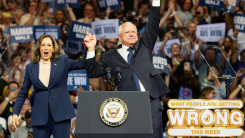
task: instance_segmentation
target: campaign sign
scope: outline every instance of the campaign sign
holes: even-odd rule
[[[23,26],[10,26],[8,27],[8,31],[10,35],[10,42],[13,43],[29,42],[31,42],[33,38],[33,25],[25,25]]]
[[[98,40],[103,37],[106,37],[104,38],[109,39],[118,38],[118,34],[119,20],[117,19],[112,19],[108,20],[103,20],[92,22],[91,25],[92,34],[95,34],[97,40]]]
[[[241,32],[245,33],[245,27],[244,29],[245,23],[245,14],[235,14],[234,17],[234,21],[233,22],[234,28],[239,29],[239,32]]]
[[[67,3],[68,4],[69,4],[70,7],[75,8],[80,8],[80,0],[56,0],[56,8],[65,8]]]
[[[108,20],[104,20],[96,21],[91,23],[92,33],[96,35],[96,39],[99,40],[100,38],[105,37],[107,39],[109,39],[118,38],[118,34],[119,20],[117,19],[112,19]]]
[[[91,25],[78,22],[74,21],[72,21],[72,23],[68,38],[69,40],[82,41],[83,41],[85,37],[87,32],[90,33],[91,33]]]
[[[153,54],[153,58],[152,58],[153,60],[153,64],[156,69],[157,70],[164,73],[169,74],[170,72],[170,70],[167,66],[169,62],[167,58],[163,56],[155,54]]]
[[[99,8],[100,13],[101,12],[105,12],[108,6],[109,7],[110,7],[111,10],[114,10],[121,9],[122,5],[121,7],[121,0],[97,0],[97,4]]]
[[[199,0],[199,6],[213,7],[211,8],[216,9],[224,10],[226,8],[223,2],[223,0]]]
[[[60,40],[60,34],[61,36],[60,31],[60,27],[58,26],[34,26],[34,37],[36,42],[38,40],[40,36],[45,35],[51,35],[58,43],[59,38]]]
[[[177,43],[179,46],[180,44],[180,40],[178,39],[171,39],[173,40],[168,40],[164,48],[164,51],[168,57],[172,57],[172,55],[170,51],[171,47],[172,44]],[[162,42],[158,42],[156,43],[155,44],[154,49],[154,53],[157,54],[159,53],[160,45],[161,47]]]
[[[64,45],[63,44],[63,48],[65,52],[65,53],[74,54],[78,54],[76,53],[81,52],[85,49],[84,48],[81,41],[67,40],[66,41]]]
[[[240,1],[241,0],[227,0],[229,4],[227,8],[229,10],[230,10],[231,13],[234,13],[237,6],[239,5]]]
[[[80,89],[80,85],[84,90],[88,91],[89,89],[89,78],[87,77],[87,73],[85,69],[83,70],[79,70],[71,71],[68,73],[68,77],[67,82],[68,91],[76,91],[79,87]]]
[[[220,23],[216,24],[212,24],[202,25],[198,25],[196,31],[196,36],[198,40],[202,39],[204,43],[205,42],[217,42],[220,40],[218,39],[224,40],[225,35],[225,31],[226,27],[225,23]]]

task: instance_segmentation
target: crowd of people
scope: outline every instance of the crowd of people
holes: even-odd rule
[[[233,18],[235,13],[244,14],[245,10],[244,0],[241,0],[234,13],[227,12],[198,5],[199,0],[161,0],[161,19],[159,25],[159,33],[157,42],[162,42],[159,50],[159,54],[167,58],[169,62],[167,67],[171,70],[169,74],[159,72],[165,81],[171,92],[166,95],[161,102],[162,104],[162,112],[163,132],[169,128],[167,113],[168,108],[167,103],[170,99],[227,99],[240,99],[245,102],[245,67],[245,34],[233,28]],[[68,5],[63,9],[56,9],[53,2],[46,3],[35,0],[0,0],[0,52],[0,98],[1,102],[0,107],[0,124],[2,124],[2,131],[0,134],[0,138],[5,138],[9,136],[12,138],[32,138],[32,129],[30,125],[32,103],[34,100],[35,90],[31,88],[27,98],[19,116],[18,131],[11,125],[12,113],[16,98],[24,80],[26,65],[33,61],[35,42],[34,38],[31,42],[17,43],[9,43],[10,36],[7,27],[11,26],[32,25],[53,25],[60,26],[61,37],[58,42],[60,54],[66,54],[72,59],[83,60],[84,55],[84,51],[80,51],[76,54],[72,54],[64,51],[63,47],[67,44],[68,37],[72,21],[90,24],[94,21],[113,19],[118,19],[120,24],[129,21],[136,26],[138,35],[144,35],[145,28],[148,21],[152,0],[121,0],[121,9],[113,10],[109,8],[104,12],[100,12],[96,0],[80,0],[80,8],[72,8]],[[197,25],[213,24],[216,23],[226,23],[226,31],[224,40],[217,40],[217,42],[204,42],[196,37],[196,31]],[[120,43],[118,39],[107,39],[103,37],[97,43],[95,59],[99,63],[104,52],[109,51],[116,48]],[[111,84],[106,83],[104,75],[98,78],[90,79],[89,91],[112,91]],[[68,91],[75,111],[78,99],[77,92],[85,90],[81,87],[74,91]],[[179,39],[181,44],[173,43],[170,48],[171,58],[164,49],[167,42],[174,39]],[[230,75],[236,78],[229,80],[229,96],[226,95],[226,88],[225,81],[221,79],[222,75]],[[76,119],[74,118],[71,123],[71,138],[76,138],[74,134]],[[223,0],[224,4],[228,7],[228,0]],[[240,109],[245,113],[245,108]]]

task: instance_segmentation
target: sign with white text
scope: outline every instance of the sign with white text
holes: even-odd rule
[[[8,31],[10,36],[10,40],[8,40],[12,43],[30,42],[32,41],[33,37],[33,25],[26,25],[22,26],[10,26],[8,27]]]
[[[37,41],[38,40],[40,36],[45,35],[51,35],[57,42],[58,44],[58,39],[59,41],[61,35],[60,32],[60,27],[58,26],[34,26],[34,36],[36,43]]]
[[[83,41],[85,37],[87,32],[90,33],[91,33],[91,25],[78,22],[72,21],[72,23],[68,38],[69,40],[82,41]]]
[[[152,58],[153,60],[153,64],[156,69],[157,70],[164,73],[169,74],[170,72],[170,70],[167,66],[169,63],[168,59],[166,57],[159,55],[153,54],[153,58]]]
[[[239,29],[239,31],[245,33],[245,26],[244,28],[245,24],[245,14],[236,14],[235,13],[234,18],[233,24],[235,29]]]
[[[106,37],[104,38],[109,39],[118,38],[118,34],[119,20],[117,19],[112,19],[108,20],[103,20],[92,22],[91,25],[92,34],[95,34],[97,40],[98,40],[103,37]]]
[[[111,10],[114,10],[121,9],[122,5],[121,7],[121,0],[97,0],[97,4],[100,12],[105,12],[108,7],[110,7]]]
[[[172,44],[177,43],[179,46],[180,44],[180,40],[178,39],[171,39],[173,40],[168,40],[164,47],[164,51],[168,57],[172,57],[172,55],[170,51],[171,47]],[[159,54],[159,50],[162,43],[163,42],[157,42],[154,47],[154,52],[155,54]]]
[[[220,23],[216,24],[212,24],[202,25],[198,25],[196,31],[196,36],[198,40],[202,39],[203,42],[217,42],[221,39],[222,40],[224,40],[225,34],[226,24],[224,23]]]
[[[89,89],[89,77],[88,79],[86,70],[74,70],[76,71],[71,71],[69,72],[67,81],[68,91],[76,91],[81,86],[83,89],[88,91]]]
[[[223,2],[223,0],[199,0],[199,6],[203,6],[210,7],[214,9],[224,10],[226,8]]]
[[[56,8],[66,8],[66,4],[69,4],[70,7],[75,8],[79,8],[80,6],[80,0],[56,0]]]

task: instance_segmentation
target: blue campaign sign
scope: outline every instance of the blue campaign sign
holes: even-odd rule
[[[61,35],[60,31],[60,27],[58,26],[45,26],[41,25],[43,26],[34,26],[34,38],[36,42],[38,40],[40,36],[45,35],[51,35],[58,43],[58,39],[59,40]]]
[[[56,8],[63,8],[61,9],[66,8],[66,4],[69,4],[70,7],[75,8],[80,8],[80,0],[56,0]]]
[[[87,32],[90,33],[91,31],[91,25],[78,22],[74,21],[72,21],[72,23],[68,38],[69,40],[82,41],[83,41],[85,37]]]
[[[110,7],[111,10],[114,10],[121,9],[122,5],[121,7],[121,0],[97,0],[97,4],[99,8],[100,13],[101,12],[105,12],[108,6],[109,7]]]
[[[223,2],[223,0],[199,0],[199,6],[203,6],[212,7],[214,9],[224,10],[226,8]]]
[[[33,38],[33,25],[25,25],[23,26],[9,26],[8,28],[8,32],[10,35],[10,42],[13,43],[29,42],[31,42]]]
[[[227,9],[230,10],[231,13],[234,13],[236,8],[236,6],[237,8],[240,2],[240,0],[228,0],[229,5],[228,5]]]
[[[87,77],[87,73],[85,69],[83,70],[79,70],[71,71],[68,73],[68,77],[67,82],[68,91],[76,91],[79,87],[80,89],[80,85],[84,90],[88,91],[89,89],[89,78]]]
[[[244,28],[245,24],[245,14],[235,14],[234,17],[233,26],[234,24],[234,29],[239,29],[239,32],[241,32],[245,33],[245,26]]]
[[[170,72],[170,70],[167,66],[169,63],[168,59],[165,57],[161,55],[155,54],[153,54],[153,64],[156,69],[157,70],[164,73],[169,74]]]

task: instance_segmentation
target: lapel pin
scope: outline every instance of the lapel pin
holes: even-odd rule
[[[56,65],[58,64],[53,64]]]

